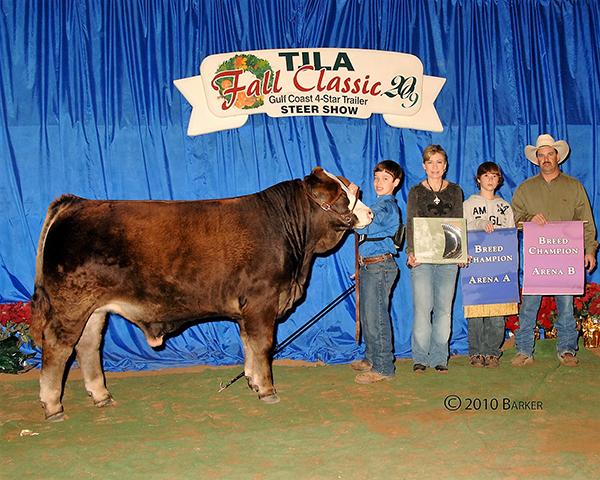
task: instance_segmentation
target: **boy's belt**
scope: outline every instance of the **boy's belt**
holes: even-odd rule
[[[359,262],[362,266],[382,262],[392,258],[393,257],[391,253],[387,253],[381,255],[369,257],[360,257]]]

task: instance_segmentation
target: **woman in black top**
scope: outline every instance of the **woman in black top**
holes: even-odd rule
[[[447,154],[440,145],[430,145],[423,151],[423,167],[427,176],[423,181],[411,188],[408,196],[407,211],[407,244],[408,264],[412,269],[411,275],[414,307],[412,342],[413,368],[414,372],[422,372],[429,366],[441,373],[447,373],[448,352],[448,344],[451,328],[452,303],[455,291],[458,268],[457,264],[419,264],[414,256],[413,217],[434,217],[459,218],[463,217],[463,193],[461,187],[443,178],[447,169]]]

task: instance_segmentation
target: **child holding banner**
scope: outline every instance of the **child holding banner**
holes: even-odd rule
[[[498,195],[495,191],[503,184],[503,175],[499,166],[495,162],[487,161],[479,165],[475,179],[480,193],[472,195],[463,203],[463,212],[466,219],[468,230],[484,230],[490,234],[496,227],[507,228],[514,227],[514,218],[512,209],[509,203]],[[478,318],[468,318],[468,337],[470,364],[475,367],[487,367],[494,368],[499,366],[500,348],[504,340],[505,326],[505,317],[480,317]]]
[[[373,186],[378,199],[370,207],[373,213],[373,221],[366,227],[356,231],[361,237],[359,248],[359,271],[361,295],[360,310],[360,317],[366,349],[365,358],[352,363],[350,367],[359,372],[355,378],[355,382],[361,384],[370,384],[391,378],[394,374],[394,358],[391,319],[389,313],[389,304],[391,291],[399,270],[394,258],[396,254],[396,248],[392,239],[398,230],[400,222],[400,211],[393,194],[403,178],[403,171],[399,164],[391,160],[385,160],[375,165]],[[357,195],[358,187],[351,183],[350,190]]]

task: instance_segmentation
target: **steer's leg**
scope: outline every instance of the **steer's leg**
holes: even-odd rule
[[[254,363],[254,356],[250,348],[249,343],[248,336],[245,329],[243,321],[239,321],[240,331],[240,335],[242,343],[244,354],[244,374],[247,380],[249,388],[258,391],[258,387],[255,387],[252,380],[254,376],[254,370],[255,372]]]
[[[243,321],[243,325],[240,329],[242,333],[242,340],[245,351],[245,374],[248,380],[250,387],[257,391],[260,399],[268,403],[275,403],[279,401],[273,385],[271,363],[271,355],[273,343],[275,320],[275,315],[273,312],[250,315],[246,312]]]
[[[81,369],[86,390],[91,397],[97,407],[103,407],[114,403],[113,399],[105,385],[105,379],[101,364],[100,349],[102,338],[103,329],[105,324],[106,316],[106,312],[95,312],[90,317],[76,346],[77,356],[77,361]]]
[[[47,325],[44,328],[42,347],[42,366],[40,376],[40,400],[45,412],[45,418],[50,421],[60,421],[64,420],[63,406],[61,402],[63,390],[63,382],[66,363],[73,351],[73,343],[65,342],[59,339],[51,327]]]

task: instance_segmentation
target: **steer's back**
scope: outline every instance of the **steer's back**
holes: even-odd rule
[[[98,201],[63,195],[50,206],[39,243],[36,270],[35,292],[32,302],[32,330],[39,345],[44,322],[52,310],[55,322],[77,322],[85,319],[100,307],[119,313],[135,323],[142,321],[144,330],[152,330],[152,325],[169,319],[176,321],[172,327],[159,326],[161,331],[175,329],[180,321],[219,315],[233,317],[239,316],[245,299],[238,294],[261,283],[260,273],[267,261],[271,268],[282,268],[283,260],[273,253],[275,244],[255,241],[270,234],[268,225],[261,221],[259,199],[253,196],[211,201]]]

